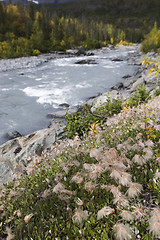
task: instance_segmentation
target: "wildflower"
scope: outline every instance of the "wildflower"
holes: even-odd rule
[[[113,169],[110,175],[110,177],[115,179],[116,180],[121,178],[121,174],[119,170],[114,169],[114,171]]]
[[[134,212],[133,212],[135,216],[136,219],[140,219],[144,217],[146,215],[144,210],[141,206],[137,205],[138,206],[133,206],[134,210]]]
[[[124,186],[126,186],[130,184],[131,182],[131,175],[129,173],[123,172],[122,171],[121,177],[119,179],[119,183],[123,185]]]
[[[151,233],[152,231],[153,237],[159,238],[160,236],[160,222],[158,221],[153,221],[152,223],[152,220],[149,224],[149,229]]]
[[[108,206],[106,206],[104,207],[100,210],[98,212],[97,216],[97,220],[101,220],[100,219],[114,213],[116,211]]]
[[[61,191],[65,189],[65,186],[61,183],[60,182],[53,188],[53,192],[57,194]]]
[[[151,222],[155,221],[159,221],[160,223],[160,208],[156,207],[158,208],[154,208],[151,212],[151,214],[150,212],[151,216],[150,220]]]
[[[123,220],[130,221],[132,221],[134,219],[133,214],[129,211],[125,210],[124,209],[120,215],[121,216]]]
[[[78,184],[83,184],[83,177],[82,177],[80,172],[76,172],[78,173],[76,175],[72,177],[71,182],[74,182]]]
[[[71,195],[73,194],[73,191],[68,190],[64,189],[62,189],[61,191],[60,189],[60,194],[64,194]]]
[[[72,219],[74,223],[77,222],[81,224],[83,220],[83,219],[87,219],[88,215],[88,212],[86,211],[82,211],[81,209],[77,209],[74,215],[73,215]]]
[[[131,183],[128,190],[127,191],[129,197],[133,198],[140,194],[143,189],[142,185],[138,183]]]
[[[126,196],[123,196],[122,194],[120,195],[115,196],[115,198],[113,202],[113,203],[119,205],[117,206],[127,207],[129,204],[128,200],[124,197]]]
[[[145,160],[148,160],[152,158],[153,156],[153,152],[150,148],[146,148],[142,151],[145,152],[145,155],[143,156]]]
[[[42,197],[44,199],[45,199],[49,197],[51,193],[50,190],[51,189],[47,189],[43,192]]]
[[[152,142],[149,138],[149,140],[145,142],[145,145],[148,147],[153,147],[154,145],[153,140]]]
[[[136,140],[142,139],[143,134],[142,133],[138,133],[136,136]]]
[[[87,182],[85,185],[85,190],[89,192],[90,191],[94,191],[97,185],[95,184],[94,184],[90,181],[91,182]]]
[[[30,214],[26,216],[25,216],[24,220],[27,225],[34,214],[32,213]]]
[[[113,185],[111,185],[110,190],[114,197],[121,196],[122,194],[119,189],[120,188]]]
[[[12,235],[12,230],[8,227],[6,227],[6,231],[8,235],[6,239],[7,240],[12,240],[14,237],[13,233]]]
[[[105,189],[107,191],[111,190],[111,186],[109,185],[103,185],[102,184],[101,189]]]
[[[79,206],[83,206],[84,202],[79,198],[76,199],[76,204]]]
[[[156,172],[154,177],[156,178],[154,179],[160,179],[160,172],[156,171],[158,172]]]
[[[21,210],[16,210],[15,212],[14,210],[13,216],[17,216],[16,215],[20,218],[22,215],[20,211]]]
[[[121,240],[125,240],[132,239],[132,233],[129,225],[128,224],[118,223],[120,224],[115,224],[113,228],[115,232],[116,238],[116,239]]]
[[[93,157],[95,158],[99,157],[97,158],[99,159],[100,150],[95,148],[92,148],[90,151],[90,157],[93,158]]]
[[[144,158],[141,156],[137,154],[133,157],[133,161],[139,165],[143,165],[145,162]]]

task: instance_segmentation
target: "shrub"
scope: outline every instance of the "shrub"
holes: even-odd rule
[[[130,96],[126,102],[126,104],[130,106],[130,107],[134,107],[133,106],[135,107],[139,105],[138,104],[144,103],[145,101],[145,103],[151,98],[150,93],[150,91],[147,91],[145,86],[144,84],[140,84],[138,88],[137,88],[135,93],[131,95]]]
[[[157,51],[160,47],[160,29],[157,28],[157,25],[156,22],[153,28],[150,33],[146,36],[145,40],[143,41],[141,46],[141,50],[145,53],[152,51]]]
[[[84,135],[83,134],[84,132],[88,132],[90,129],[90,125],[96,122],[98,122],[101,124],[105,121],[107,117],[111,116],[120,112],[122,108],[122,100],[118,99],[114,99],[112,102],[109,97],[108,97],[107,101],[100,107],[98,108],[93,112],[91,111],[90,106],[86,104],[85,106],[80,108],[78,112],[73,114],[69,114],[69,112],[66,113],[65,118],[65,122],[67,123],[64,130],[66,131],[66,136],[70,138],[72,138],[77,133],[80,137]]]

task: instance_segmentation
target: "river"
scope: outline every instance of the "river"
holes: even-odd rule
[[[0,109],[0,144],[4,143],[7,140],[6,135],[7,132],[17,131],[24,135],[28,134],[39,129],[46,128],[49,124],[51,120],[47,116],[47,114],[63,109],[60,104],[66,103],[73,107],[83,103],[89,98],[105,92],[117,83],[123,80],[123,76],[128,74],[131,75],[135,72],[136,66],[128,65],[127,60],[128,53],[133,53],[138,49],[134,47],[125,47],[121,46],[112,50],[108,48],[93,51],[95,55],[91,56],[74,56],[70,57],[66,56],[51,59],[47,61],[40,61],[35,65],[35,59],[43,59],[43,56],[37,57],[29,57],[29,64],[25,62],[25,58],[10,61],[0,60],[0,100],[1,104]],[[76,61],[84,60],[82,59],[95,61],[97,64],[75,64]],[[119,58],[124,61],[112,61],[117,58]],[[16,62],[15,66],[12,62]]]

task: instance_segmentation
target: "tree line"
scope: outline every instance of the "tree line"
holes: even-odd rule
[[[82,15],[76,18],[77,17],[56,12],[53,6],[49,8],[45,6],[38,8],[30,1],[26,7],[19,2],[15,5],[11,4],[5,6],[0,1],[0,58],[13,58],[17,57],[35,55],[46,52],[55,51],[64,51],[67,49],[82,46],[86,49],[100,48],[109,44],[115,44],[121,41],[130,41],[131,32],[130,34],[117,26],[102,20],[93,15],[91,16]]]

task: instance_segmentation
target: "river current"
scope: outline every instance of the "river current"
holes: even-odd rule
[[[83,103],[89,98],[105,92],[117,83],[123,80],[123,76],[128,74],[131,75],[134,73],[136,67],[132,65],[128,65],[127,60],[128,53],[134,53],[136,47],[123,47],[123,46],[113,50],[107,49],[95,50],[93,56],[66,57],[66,56],[49,60],[49,61],[36,65],[32,64],[32,58],[34,64],[34,57],[30,57],[30,65],[23,67],[23,58],[18,60],[20,64],[11,70],[0,72],[0,141],[0,145],[6,141],[6,132],[19,131],[23,136],[39,129],[46,128],[49,124],[51,120],[47,118],[47,114],[63,109],[60,104],[66,103],[73,107]],[[75,64],[76,61],[84,60],[94,60],[97,64]],[[116,58],[120,58],[124,61],[111,61]]]

